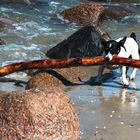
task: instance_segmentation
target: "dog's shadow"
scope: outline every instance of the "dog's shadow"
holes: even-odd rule
[[[102,83],[99,84],[95,83],[96,76],[94,77],[90,77],[88,80],[84,81],[79,77],[78,78],[77,76],[78,80],[77,82],[71,82],[71,81],[67,79],[62,75],[56,71],[52,69],[41,69],[39,70],[38,70],[30,72],[29,76],[30,74],[30,76],[34,76],[40,73],[47,73],[53,76],[62,82],[62,84],[64,84],[66,86],[75,86],[86,85],[95,86],[99,85],[97,86],[108,87],[119,88],[123,88],[123,83],[122,85],[120,81],[119,83],[116,79],[118,76],[119,78],[119,73],[115,71],[116,72],[112,71],[114,72],[111,71],[108,73],[103,74],[102,77]],[[25,85],[27,85],[27,82],[25,82],[17,80],[11,80],[13,81],[9,80],[11,81],[8,80],[8,82],[15,82],[15,85],[19,86],[20,84],[21,86],[21,83]],[[129,89],[133,89],[135,88],[126,87]],[[140,91],[140,89],[136,88],[135,90]]]
[[[67,79],[62,75],[56,71],[52,69],[40,69],[42,70],[37,70],[37,71],[32,73],[32,75],[35,75],[39,73],[43,73],[45,72],[53,76],[59,80],[66,86],[78,86],[83,85],[98,86],[96,85],[104,87],[123,88],[126,88],[130,90],[133,90],[140,91],[140,89],[135,87],[136,86],[134,81],[129,82],[135,86],[132,87],[127,87],[125,86],[120,82],[116,80],[119,76],[120,78],[120,74],[119,73],[115,71],[111,71],[108,73],[103,74],[102,77],[102,83],[99,84],[95,83],[96,76],[94,77],[90,77],[87,81],[83,81],[80,77],[77,77],[79,81],[80,82],[71,82],[71,81]]]
[[[89,85],[94,86],[98,84],[96,83],[95,82],[96,76],[94,77],[90,77],[88,80],[84,81],[79,77],[77,77],[78,81],[77,82],[73,82],[65,78],[63,75],[56,71],[52,69],[39,69],[41,70],[33,71],[30,73],[30,76],[34,76],[40,73],[47,73],[53,76],[59,80],[66,86],[70,86],[85,85]],[[115,74],[111,72],[109,73],[103,74],[102,79],[102,83],[104,83],[108,81],[114,80],[117,76],[115,72]]]

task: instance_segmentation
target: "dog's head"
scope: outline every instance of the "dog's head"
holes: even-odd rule
[[[102,44],[104,47],[105,57],[107,61],[113,60],[112,59],[114,55],[118,55],[121,49],[122,46],[125,50],[126,50],[124,46],[125,40],[126,42],[126,37],[125,37],[118,42],[114,40],[110,40],[108,41],[102,40]]]

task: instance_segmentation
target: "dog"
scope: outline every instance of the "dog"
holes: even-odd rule
[[[103,50],[103,56],[105,57],[106,61],[108,61],[112,60],[113,56],[115,56],[115,55],[120,57],[136,59],[137,60],[139,60],[139,48],[136,40],[136,36],[135,33],[131,33],[130,37],[125,36],[125,37],[117,39],[118,40],[112,40],[106,41],[102,40]],[[108,68],[112,69],[113,67],[117,67],[115,66],[110,67],[111,65],[110,66],[106,65],[101,65],[99,68],[97,77],[95,81],[96,84],[101,84],[101,78],[103,71],[105,67]],[[126,77],[127,72],[127,68],[126,66],[122,66],[121,69],[121,79],[124,86],[128,86],[129,84],[129,83]],[[132,74],[130,76],[130,80],[132,80],[134,79],[136,74],[137,68],[133,68]]]

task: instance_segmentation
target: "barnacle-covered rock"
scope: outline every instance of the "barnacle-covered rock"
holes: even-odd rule
[[[34,140],[38,139],[42,140],[51,139],[60,139],[64,140],[71,139],[77,140],[79,135],[79,124],[77,116],[74,111],[73,107],[70,102],[70,98],[61,90],[58,88],[47,88],[43,87],[45,88],[41,90],[37,89],[33,89],[19,92],[20,93],[10,93],[0,94],[0,138],[4,140],[10,140],[15,139],[13,140],[26,139],[24,140],[30,139]]]

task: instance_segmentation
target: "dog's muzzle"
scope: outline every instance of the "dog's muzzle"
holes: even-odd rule
[[[113,57],[112,54],[108,53],[105,57],[105,60],[108,61],[112,60]]]
[[[106,56],[105,57],[106,62],[107,61],[111,61],[112,59],[112,57]]]
[[[107,61],[110,61],[110,58],[109,57],[105,57],[106,62]]]

